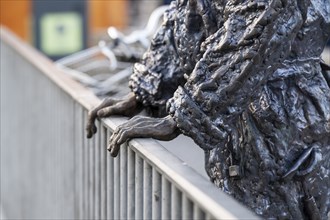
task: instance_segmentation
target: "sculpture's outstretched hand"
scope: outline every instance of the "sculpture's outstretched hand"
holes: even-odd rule
[[[143,116],[135,116],[130,120],[123,124],[117,127],[117,128],[114,132],[110,138],[108,148],[112,156],[117,156],[120,148],[120,145],[132,138],[141,137],[145,137],[154,138],[160,140],[171,140],[178,136],[180,132],[176,125],[176,123],[171,116],[169,116],[162,118],[154,118]]]
[[[99,118],[106,117],[113,115],[118,115],[131,116],[137,112],[138,106],[134,93],[129,93],[129,94],[121,99],[108,98],[104,99],[100,105],[96,107],[88,113],[88,119],[86,128],[87,132],[87,138],[91,138],[97,131],[97,129],[95,125],[95,121],[99,116]]]

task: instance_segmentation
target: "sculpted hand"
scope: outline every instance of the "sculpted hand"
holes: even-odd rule
[[[86,128],[87,132],[87,138],[91,138],[97,131],[95,124],[96,117],[97,118],[107,117],[113,115],[118,115],[131,116],[135,113],[136,113],[138,106],[134,93],[129,93],[129,94],[121,99],[108,98],[104,99],[100,105],[96,107],[88,113],[88,119]]]
[[[117,128],[114,132],[110,138],[108,148],[112,156],[117,157],[120,147],[120,145],[130,139],[138,137],[143,137],[154,138],[160,140],[171,140],[178,136],[180,132],[176,125],[176,123],[171,116],[169,116],[162,118],[152,118],[144,116],[135,116],[130,120],[123,124],[117,127]]]

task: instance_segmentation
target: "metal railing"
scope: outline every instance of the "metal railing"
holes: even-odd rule
[[[211,183],[169,152],[162,146],[151,139],[135,139],[122,146],[118,158],[113,158],[107,153],[106,146],[107,139],[115,127],[126,119],[119,117],[98,121],[98,132],[93,139],[86,139],[85,129],[87,110],[101,102],[91,92],[69,78],[55,67],[52,62],[18,39],[5,29],[1,27],[1,205],[8,219],[177,219],[253,219],[257,217],[230,197],[222,192]]]

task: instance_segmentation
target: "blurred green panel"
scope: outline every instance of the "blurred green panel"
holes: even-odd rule
[[[73,12],[60,12],[56,13],[47,13],[42,16],[40,21],[41,29],[41,48],[47,55],[54,56],[60,56],[65,54],[69,54],[83,49],[83,42],[82,17],[80,14]]]

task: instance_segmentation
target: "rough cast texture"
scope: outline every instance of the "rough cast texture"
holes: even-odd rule
[[[192,138],[205,152],[206,171],[215,184],[265,218],[296,219],[326,219],[330,208],[330,100],[329,77],[326,65],[321,65],[320,55],[330,33],[330,0],[179,0],[172,4],[166,14],[164,23],[152,42],[151,46],[141,62],[136,64],[130,82],[131,89],[145,106],[162,113],[172,115],[181,131]],[[167,113],[163,112],[167,101]]]

